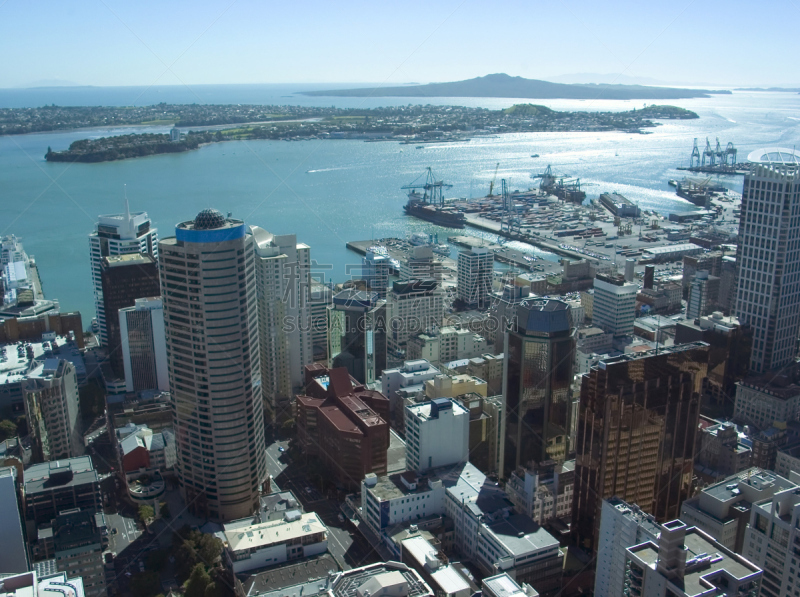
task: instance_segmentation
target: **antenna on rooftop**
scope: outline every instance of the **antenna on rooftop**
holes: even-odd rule
[[[125,210],[126,220],[130,220],[131,216],[129,206],[126,189],[127,185],[125,183],[123,186],[124,196],[125,206]]]

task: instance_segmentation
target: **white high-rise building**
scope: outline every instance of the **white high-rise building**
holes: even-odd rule
[[[163,306],[161,297],[136,298],[134,307],[119,309],[120,336],[126,387],[128,392],[156,389],[167,392],[169,388]]]
[[[795,485],[774,494],[771,498],[752,503],[750,514],[750,523],[746,529],[742,555],[764,570],[761,587],[761,596],[766,597],[794,597],[800,586],[800,507],[800,487]],[[790,481],[797,483],[800,478],[793,470],[790,474]]]
[[[254,238],[261,359],[262,385],[267,418],[280,423],[292,417],[290,404],[292,397],[304,384],[304,367],[313,362],[311,305],[309,301],[310,285],[310,247],[297,241],[295,235],[274,235],[256,226],[251,226],[250,231]]]
[[[177,457],[176,470],[185,502],[196,515],[227,521],[251,516],[258,508],[260,492],[267,477],[260,365],[254,241],[243,221],[227,218],[214,209],[200,211],[195,219],[178,224],[173,237],[162,240],[159,245],[162,262],[160,271]]]
[[[470,251],[460,251],[458,255],[457,274],[457,298],[470,308],[484,308],[488,306],[492,287],[494,254],[486,248],[473,247]]]
[[[438,398],[427,402],[416,404],[406,407],[405,422],[407,449],[407,468],[422,473],[431,469],[467,462],[469,458],[469,411],[458,402],[448,398]]]
[[[411,248],[406,259],[400,265],[399,280],[405,280],[433,279],[441,284],[443,277],[443,265],[441,261],[434,256],[432,246],[416,246]]]
[[[753,165],[744,180],[737,250],[738,281],[736,299],[736,314],[743,325],[749,325],[754,332],[750,366],[751,372],[760,373],[786,366],[795,358],[800,314],[800,152],[776,147],[753,151],[747,158]]]
[[[158,240],[157,229],[151,227],[151,220],[146,212],[131,213],[126,197],[125,204],[125,212],[121,214],[100,216],[95,230],[90,235],[90,262],[95,301],[95,307],[101,343],[106,346],[108,340],[106,323],[107,317],[116,317],[116,314],[105,314],[102,289],[101,262],[104,257],[137,253],[148,254],[158,261]]]
[[[615,497],[602,502],[600,532],[598,545],[594,593],[595,597],[621,597],[624,593],[626,554],[627,548],[649,541],[657,543],[660,533],[660,527],[653,516],[644,512],[637,506]]]
[[[366,284],[366,291],[377,293],[379,299],[385,299],[388,291],[389,283],[389,273],[391,264],[388,255],[375,253],[372,251],[368,251],[362,262],[362,277]]]
[[[634,325],[636,297],[639,289],[636,284],[626,283],[623,276],[611,276],[598,274],[594,281],[594,295],[592,309],[592,317],[594,325],[615,336],[623,336],[632,334]]]
[[[413,280],[394,282],[387,298],[387,320],[388,350],[395,355],[403,354],[406,349],[408,339],[412,336],[433,329],[442,325],[444,314],[444,293],[434,279],[426,280]]]

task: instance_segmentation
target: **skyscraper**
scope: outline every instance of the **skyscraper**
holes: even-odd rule
[[[492,286],[494,254],[487,249],[474,247],[469,251],[460,251],[458,255],[457,276],[457,297],[466,307],[483,309],[488,306]]]
[[[264,444],[264,424],[260,366],[254,240],[243,221],[224,217],[219,211],[208,209],[200,212],[195,219],[176,225],[176,236],[162,240],[159,245],[162,262],[161,272],[170,384],[173,403],[178,479],[188,507],[197,514],[224,521],[250,516],[258,507],[261,485],[267,477]]]
[[[134,253],[125,255],[104,257],[101,262],[101,282],[104,310],[106,314],[106,343],[108,357],[114,374],[120,379],[125,376],[121,343],[119,310],[134,306],[136,299],[161,295],[157,264],[150,255]]]
[[[146,212],[131,213],[126,197],[125,204],[125,212],[121,214],[100,216],[95,231],[90,234],[90,261],[97,319],[100,331],[101,344],[107,344],[107,320],[103,300],[101,272],[101,262],[104,257],[136,253],[148,254],[158,261],[158,237],[156,228],[151,228],[151,220]],[[116,313],[108,315],[116,318]]]
[[[292,417],[290,403],[293,395],[304,386],[304,367],[313,362],[311,306],[309,301],[310,285],[310,247],[297,241],[295,235],[274,235],[256,226],[250,226],[250,232],[254,238],[255,258],[256,294],[258,303],[260,356],[262,377],[262,391],[268,420],[281,423]]]
[[[386,301],[380,299],[378,293],[348,289],[335,295],[328,311],[329,365],[332,368],[344,367],[359,383],[370,384],[379,379],[383,370],[387,368],[386,309]]]
[[[602,501],[614,496],[637,505],[661,522],[678,518],[680,505],[689,495],[693,473],[693,461],[703,377],[707,369],[708,345],[701,341],[647,352],[626,354],[603,361],[583,376],[579,406],[576,453],[576,466],[571,529],[573,544],[596,551]]]
[[[592,317],[594,325],[615,336],[629,335],[633,333],[635,313],[635,306],[638,288],[635,284],[626,282],[623,276],[614,276],[598,274],[594,281],[594,296],[592,310]]]
[[[753,345],[750,364],[751,372],[761,373],[782,367],[795,359],[798,330],[800,323],[800,246],[797,232],[800,228],[800,154],[790,149],[768,148],[752,152],[747,158],[752,164],[751,169],[744,179],[736,261],[738,274],[736,301],[736,314],[742,324],[751,326],[753,330]]]
[[[162,299],[158,297],[136,298],[134,306],[119,310],[121,348],[126,386],[128,392],[156,389],[163,391],[169,391],[169,381],[167,368],[166,345]]]
[[[388,255],[382,254],[377,254],[372,251],[368,251],[362,262],[362,276],[366,284],[366,291],[378,293],[378,299],[385,299],[387,295],[389,284],[389,272],[391,264]]]
[[[575,350],[575,329],[570,326],[569,306],[564,301],[532,298],[523,300],[518,306],[510,329],[506,332],[503,395],[505,400],[503,434],[505,438],[505,474],[509,474],[518,467],[536,466],[540,463],[551,460],[562,464],[573,449],[569,444],[570,430],[570,400],[569,389],[572,381]]]

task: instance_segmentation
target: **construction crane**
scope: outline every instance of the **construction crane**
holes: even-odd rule
[[[493,197],[493,190],[495,183],[500,163],[498,162],[495,169],[493,178],[490,183],[489,194],[488,192],[488,197]]]
[[[517,208],[510,195],[505,179],[501,179],[503,204],[503,213],[501,225],[501,231],[510,234],[519,234],[521,231],[521,220]]]
[[[697,138],[694,138],[694,143],[693,148],[690,159],[690,167],[699,167],[701,162],[701,158],[699,149],[697,143]]]
[[[713,167],[715,165],[716,157],[715,151],[711,147],[710,142],[708,138],[706,138],[706,146],[703,152],[702,159],[702,166],[706,166],[706,158],[709,157],[709,165]]]
[[[732,142],[728,142],[724,153],[725,153],[724,163],[727,165],[730,162],[731,167],[735,167],[737,163],[737,150]],[[730,155],[730,160],[729,159]]]
[[[444,183],[442,180],[437,180],[430,167],[428,167],[425,174],[418,177],[415,181],[400,188],[410,190],[409,198],[415,198],[425,203],[431,204],[435,206],[444,206],[443,188],[452,188],[453,185]],[[424,175],[425,177],[424,183],[417,183]],[[418,193],[418,189],[423,189],[423,194]]]

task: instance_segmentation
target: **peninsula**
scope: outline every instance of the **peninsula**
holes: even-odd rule
[[[67,150],[53,151],[49,147],[46,156],[47,161],[75,162],[102,162],[165,153],[175,153],[195,149],[206,143],[234,140],[268,139],[277,140],[329,139],[362,139],[368,141],[398,141],[402,143],[442,143],[466,140],[470,137],[515,132],[564,132],[581,131],[594,132],[623,131],[631,133],[646,133],[646,129],[658,126],[654,120],[699,118],[696,113],[674,106],[650,105],[641,109],[622,112],[580,112],[556,111],[542,105],[518,104],[504,110],[492,110],[454,106],[409,106],[368,109],[301,108],[305,118],[282,118],[264,123],[254,122],[216,130],[189,130],[172,142],[167,134],[134,134],[74,141]],[[225,111],[217,107],[213,121],[227,117]],[[249,115],[248,107],[235,106]]]
[[[564,84],[512,76],[502,73],[461,81],[420,85],[315,91],[301,92],[305,96],[361,97],[479,97],[545,99],[624,100],[638,99],[651,100],[698,98],[705,98],[713,94],[731,94],[728,90],[711,90],[645,86],[639,85],[585,84]]]

